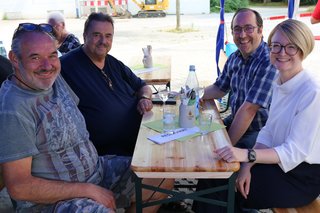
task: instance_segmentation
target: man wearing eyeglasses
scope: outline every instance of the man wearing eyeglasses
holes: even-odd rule
[[[225,65],[222,73],[217,79],[215,83],[205,89],[205,93],[203,99],[219,98],[223,97],[226,93],[231,92],[231,115],[227,117],[224,121],[227,126],[229,136],[233,145],[244,148],[250,148],[254,145],[258,132],[264,125],[268,116],[268,109],[271,99],[271,91],[272,83],[274,79],[276,71],[274,67],[270,64],[269,53],[269,48],[266,42],[264,42],[262,33],[263,29],[263,21],[259,13],[253,10],[246,8],[238,10],[233,17],[231,24],[232,33],[234,42],[239,49],[229,57]]]
[[[99,157],[95,148],[90,140],[83,116],[77,107],[78,99],[60,75],[60,63],[56,47],[56,43],[51,25],[45,24],[21,23],[13,35],[11,50],[8,55],[15,71],[3,84],[0,90],[0,163],[5,184],[12,199],[17,202],[17,212],[114,212],[116,208],[129,207],[131,202],[134,189],[133,177],[130,168],[131,159],[127,157],[111,156]]]
[[[271,93],[272,83],[275,77],[276,71],[275,67],[270,63],[269,54],[269,48],[266,42],[263,41],[263,21],[260,15],[257,11],[247,8],[242,8],[237,11],[232,18],[231,27],[234,42],[239,49],[229,56],[222,73],[217,79],[215,83],[205,89],[203,99],[221,98],[230,91],[231,114],[224,120],[229,136],[233,145],[237,147],[250,149],[254,146],[258,134],[260,130],[265,124],[268,117],[268,108],[271,102]],[[203,189],[214,186],[227,184],[226,180],[199,180],[197,189]],[[212,212],[211,205],[198,202],[194,202],[194,209],[197,212]],[[218,199],[226,200],[224,193],[220,193]],[[226,212],[225,208],[221,207],[221,212]]]

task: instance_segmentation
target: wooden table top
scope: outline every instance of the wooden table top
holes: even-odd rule
[[[129,66],[136,75],[145,81],[147,84],[152,85],[165,85],[171,81],[171,58],[167,56],[153,56],[153,67],[151,68],[145,68],[143,67],[142,58],[135,58],[131,61]]]
[[[203,136],[198,136],[182,142],[176,140],[160,145],[156,144],[146,138],[159,133],[144,126],[143,123],[157,120],[162,118],[161,106],[155,104],[152,112],[146,113],[143,117],[131,165],[132,170],[136,173],[138,177],[151,178],[227,178],[235,171],[239,170],[239,162],[229,163],[219,159],[218,156],[212,151],[214,150],[219,147],[219,148],[231,143],[225,128],[209,133]],[[222,121],[215,105],[214,101],[206,101],[203,105],[205,111],[213,114],[213,122],[222,123]],[[165,107],[174,107],[178,110],[178,105],[168,105]]]

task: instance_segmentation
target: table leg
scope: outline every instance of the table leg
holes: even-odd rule
[[[227,212],[229,213],[233,213],[234,211],[235,192],[235,182],[238,172],[237,174],[236,172],[232,174],[228,181],[228,199],[227,204],[228,202],[227,208]]]
[[[135,175],[135,184],[136,200],[136,213],[142,213],[142,178],[139,178],[139,177]]]
[[[171,82],[169,81],[166,85],[167,89],[168,87],[170,92],[171,90]]]

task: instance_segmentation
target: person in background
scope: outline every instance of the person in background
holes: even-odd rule
[[[131,159],[127,157],[115,156],[109,156],[99,157],[95,148],[90,140],[83,116],[77,107],[78,99],[60,75],[60,65],[52,26],[48,24],[23,23],[18,26],[13,36],[9,57],[15,72],[3,83],[0,89],[0,162],[5,185],[12,199],[17,202],[17,212],[114,212],[116,208],[130,207],[134,189],[133,174],[130,169]]]
[[[106,14],[93,12],[89,15],[84,26],[84,44],[78,48],[61,57],[62,71],[62,75],[66,81],[77,95],[80,100],[78,107],[84,116],[91,139],[100,155],[105,155],[128,156],[132,157],[143,113],[151,110],[153,106],[151,101],[152,91],[150,87],[142,80],[135,75],[131,70],[120,61],[108,53],[111,49],[114,35],[114,23],[112,17]],[[166,180],[160,185],[165,188],[173,188],[174,180]],[[163,180],[153,179],[145,179],[146,183],[153,185],[157,185]],[[152,196],[152,191],[147,190],[146,195],[150,191],[152,199],[158,199],[159,193]],[[151,207],[148,211],[155,212],[157,207]]]
[[[231,54],[227,60],[222,73],[217,79],[214,84],[206,88],[202,99],[217,99],[222,97],[229,92],[231,93],[230,97],[231,113],[228,117],[224,119],[224,123],[227,127],[228,132],[232,145],[243,148],[251,148],[255,145],[256,138],[260,130],[266,123],[268,116],[268,110],[271,100],[272,86],[276,73],[275,67],[270,63],[269,52],[269,48],[267,43],[263,41],[263,21],[260,14],[256,11],[248,8],[242,8],[237,10],[232,19],[231,28],[234,42],[237,46],[238,50]],[[197,186],[197,190],[206,189],[215,186],[226,185],[227,179],[217,179],[213,182],[209,179],[199,179]],[[211,212],[211,205],[195,201],[193,205],[193,210],[197,212]],[[216,193],[224,198],[225,193]]]
[[[58,44],[58,49],[59,51],[62,55],[66,53],[75,48],[79,47],[81,44],[79,40],[74,34],[70,33],[66,30],[65,21],[63,14],[60,12],[57,11],[49,13],[47,20],[47,24],[48,22],[52,26],[54,30],[54,34],[57,40]]]
[[[268,120],[258,135],[257,141],[253,149],[241,149],[230,146],[215,150],[217,154],[223,159],[228,162],[238,161],[243,162],[236,182],[238,200],[242,207],[258,209],[273,208],[293,208],[306,205],[314,200],[319,196],[320,188],[320,145],[319,141],[320,135],[320,117],[315,115],[319,113],[320,99],[320,84],[319,79],[311,75],[309,71],[303,68],[302,62],[312,51],[314,47],[314,40],[312,32],[303,22],[292,19],[288,19],[278,24],[270,33],[268,40],[271,62],[277,68],[279,75],[274,83],[272,101]]]
[[[8,76],[13,73],[13,70],[10,60],[5,57],[0,55],[0,87],[2,83],[2,82],[7,79]]]
[[[312,14],[310,20],[312,24],[316,24],[320,22],[320,2],[318,1]]]

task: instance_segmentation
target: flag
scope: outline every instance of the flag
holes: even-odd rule
[[[289,0],[288,3],[288,16],[291,20],[293,18],[295,19],[297,14],[296,14],[298,10],[300,2],[300,0]]]
[[[219,76],[221,72],[218,65],[219,63],[220,50],[222,49],[223,51],[224,47],[224,26],[225,28],[224,21],[224,0],[220,0],[220,22],[218,30],[218,32],[216,40],[216,59],[217,71],[217,75]]]

